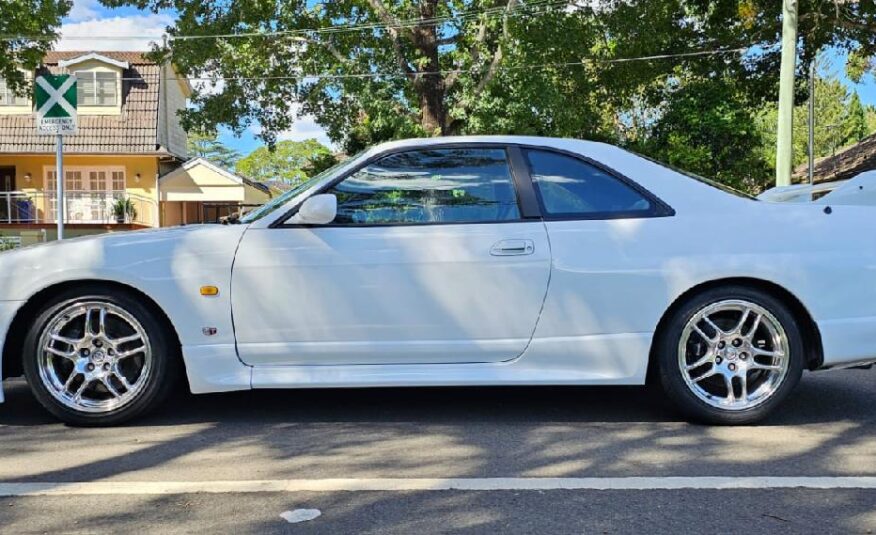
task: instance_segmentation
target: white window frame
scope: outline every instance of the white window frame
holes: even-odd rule
[[[126,197],[127,179],[125,166],[64,166],[66,203],[65,220],[69,222],[92,223],[106,223],[111,221],[111,204],[117,200]],[[45,196],[47,200],[48,218],[53,221],[56,217],[57,203],[56,186],[53,182],[52,177],[56,170],[54,166],[43,166],[43,180]],[[105,172],[104,187],[100,189],[93,189],[90,173]],[[80,172],[81,188],[71,189],[68,177],[68,173]],[[120,173],[123,188],[119,189],[114,187],[115,180],[114,173]],[[66,196],[67,193],[76,194],[71,196]]]
[[[7,84],[4,78],[0,77],[0,107],[6,108],[11,107],[21,107],[29,104],[29,99],[25,96],[23,97],[17,96]],[[22,99],[19,101],[16,99]]]
[[[64,166],[65,180],[65,191],[86,192],[97,192],[114,193],[125,192],[127,187],[127,179],[125,166]],[[44,184],[44,188],[47,193],[54,192],[56,188],[55,184],[50,184],[51,176],[56,170],[54,166],[43,166]],[[78,189],[68,189],[67,172],[77,172],[81,172],[82,188]],[[91,172],[105,172],[105,187],[99,190],[91,188]],[[121,173],[123,182],[125,187],[118,189],[113,186],[114,178],[112,173]]]
[[[22,97],[15,96],[14,92],[6,84],[6,80],[0,76],[0,81],[3,85],[3,89],[0,92],[0,110],[3,114],[16,113],[32,113],[32,102],[30,96],[26,94]],[[26,80],[30,81],[34,77],[30,72],[23,71]]]
[[[121,97],[119,88],[120,74],[114,71],[94,70],[85,69],[72,72],[77,79],[77,106],[85,108],[93,107],[98,108],[115,108],[119,106]],[[108,74],[113,76],[113,103],[100,102],[99,97],[98,84],[97,80],[98,74]],[[88,76],[91,78],[93,90],[90,96],[94,101],[88,102],[84,99],[88,96],[84,92],[84,85],[79,83],[80,76]]]

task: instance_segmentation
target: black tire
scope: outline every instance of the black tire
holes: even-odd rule
[[[747,286],[733,285],[709,289],[690,297],[675,309],[658,336],[656,348],[657,369],[664,392],[677,407],[692,421],[709,424],[730,425],[743,425],[757,422],[771,413],[789,396],[800,380],[804,366],[804,345],[800,329],[793,314],[783,302],[768,293]],[[686,325],[701,309],[724,300],[744,300],[760,306],[772,315],[785,332],[788,343],[788,366],[786,374],[773,393],[761,403],[750,408],[738,410],[721,409],[713,406],[698,397],[686,383],[679,361],[679,344]]]
[[[76,426],[114,426],[143,415],[159,406],[175,388],[181,376],[180,350],[166,324],[148,304],[144,304],[141,298],[125,291],[98,284],[87,284],[61,291],[42,307],[32,323],[23,345],[23,370],[29,386],[39,403],[53,415],[65,423]],[[39,368],[39,342],[44,329],[65,309],[72,304],[85,301],[105,303],[119,307],[135,318],[145,330],[148,339],[145,343],[151,348],[151,371],[136,395],[127,403],[117,408],[98,413],[77,410],[67,406],[55,398],[41,378]]]

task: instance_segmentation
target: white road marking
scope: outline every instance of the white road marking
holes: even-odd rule
[[[594,477],[572,478],[419,478],[311,479],[223,481],[128,482],[120,481],[0,483],[0,496],[66,496],[89,495],[156,495],[204,493],[328,492],[347,491],[423,491],[446,490],[484,491],[507,490],[650,490],[705,489],[709,490],[802,488],[809,489],[876,489],[876,477],[856,476],[793,477],[714,477]]]
[[[297,523],[309,521],[321,516],[321,511],[318,509],[297,509],[293,511],[287,511],[279,515],[289,523]]]

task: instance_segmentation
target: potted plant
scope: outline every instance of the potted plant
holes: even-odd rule
[[[112,209],[113,214],[119,224],[132,221],[137,218],[137,211],[132,201],[128,198],[120,198],[113,204]]]

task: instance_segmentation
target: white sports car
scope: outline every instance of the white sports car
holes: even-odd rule
[[[196,226],[113,234],[51,243],[0,254],[0,335],[3,377],[25,374],[36,398],[55,416],[74,425],[116,424],[154,408],[183,376],[194,393],[249,389],[453,385],[633,385],[656,379],[679,408],[696,420],[717,423],[752,423],[775,409],[797,385],[803,371],[864,365],[876,361],[876,216],[871,207],[772,203],[753,200],[609,145],[583,141],[526,137],[463,137],[393,142],[374,147],[325,172],[232,224]]]

